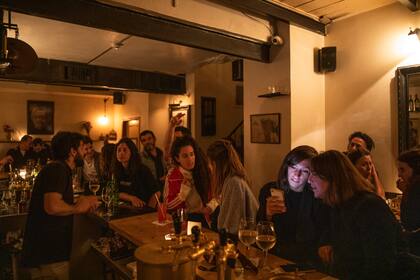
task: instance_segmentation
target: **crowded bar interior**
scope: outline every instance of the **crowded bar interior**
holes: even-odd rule
[[[142,279],[401,279],[420,280],[420,0],[414,0],[95,0],[0,0],[1,19],[0,36],[0,176],[0,279]]]

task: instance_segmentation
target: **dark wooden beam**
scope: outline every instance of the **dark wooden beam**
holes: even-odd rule
[[[262,0],[207,0],[213,2],[230,7],[236,9],[265,17],[269,17],[284,21],[304,28],[317,33],[324,35],[326,35],[326,29],[324,24],[311,18],[290,10],[266,1]]]
[[[177,44],[260,61],[269,62],[269,54],[270,46],[260,41],[234,35],[230,33],[176,20],[162,15],[157,16],[88,0],[0,0],[0,8],[6,9],[25,14],[101,29]]]
[[[419,10],[419,5],[418,0],[397,0],[409,9],[414,12]]]
[[[126,90],[170,94],[184,94],[186,91],[186,84],[185,77],[152,72],[129,70],[91,65],[81,63],[40,58],[34,71],[26,74],[8,74],[0,76],[0,80],[20,81],[46,84],[72,86],[95,90]]]

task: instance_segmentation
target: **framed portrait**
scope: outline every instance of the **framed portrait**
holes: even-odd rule
[[[54,102],[46,101],[40,101],[29,100],[27,103],[27,134],[54,134]]]
[[[279,144],[281,135],[280,136],[281,126],[280,128],[281,122],[281,114],[277,113],[270,114],[258,114],[250,116],[251,136],[251,143],[275,144]]]
[[[182,121],[181,126],[185,126],[186,127],[189,129],[191,129],[191,105],[185,106],[171,106],[170,104],[169,109],[169,120],[173,117],[177,115],[178,113],[182,113],[185,115],[182,117]]]

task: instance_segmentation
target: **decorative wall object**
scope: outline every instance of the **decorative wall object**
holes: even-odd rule
[[[169,120],[173,117],[177,115],[179,113],[183,113],[182,121],[181,125],[191,129],[191,105],[187,105],[189,106],[169,106]]]
[[[27,103],[27,134],[54,134],[54,102],[46,101],[38,101],[29,100]]]
[[[275,144],[279,144],[281,137],[280,133],[281,129],[281,114],[277,113],[270,114],[258,114],[250,116],[251,134],[251,143]]]

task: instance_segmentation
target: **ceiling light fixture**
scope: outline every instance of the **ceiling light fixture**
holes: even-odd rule
[[[106,106],[108,99],[109,98],[105,98],[104,101],[104,115],[99,118],[99,123],[102,125],[107,125],[109,121],[107,116],[106,115]]]
[[[410,36],[411,35],[417,35],[417,36],[420,40],[420,28],[415,28],[414,30],[410,27],[408,35]]]

